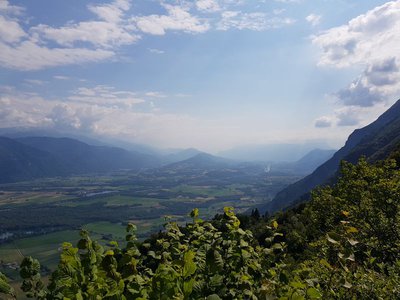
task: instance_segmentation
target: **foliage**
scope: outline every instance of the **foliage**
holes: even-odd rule
[[[226,207],[223,214],[210,221],[202,221],[196,208],[190,214],[192,222],[182,227],[174,222],[168,222],[163,232],[142,243],[136,242],[135,225],[127,225],[126,245],[122,248],[114,241],[105,248],[91,239],[86,231],[81,231],[81,238],[76,248],[68,243],[63,244],[60,264],[51,277],[49,285],[45,287],[40,278],[40,265],[35,259],[25,258],[21,266],[21,275],[24,280],[22,288],[28,296],[40,299],[400,299],[400,173],[393,159],[376,165],[369,165],[363,158],[356,166],[343,162],[341,172],[342,176],[335,186],[322,188],[313,192],[312,202],[271,217],[261,215],[255,211],[249,216],[236,216],[232,208]]]
[[[8,280],[5,275],[0,272],[0,297],[1,295],[2,294],[7,295],[11,297],[15,298],[15,296],[13,288],[9,285]]]

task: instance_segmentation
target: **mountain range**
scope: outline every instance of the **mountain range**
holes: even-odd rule
[[[243,162],[212,155],[193,148],[181,150],[177,149],[165,155],[144,153],[138,151],[128,150],[122,148],[102,145],[100,141],[95,141],[96,145],[92,145],[75,139],[66,137],[34,136],[26,136],[26,132],[21,134],[13,134],[14,138],[6,137],[0,137],[0,183],[16,182],[44,177],[65,176],[83,174],[111,172],[123,169],[135,170],[157,168],[161,168],[183,172],[196,170],[200,172],[210,170],[227,169],[232,167],[239,168],[250,168],[264,173],[265,162],[258,163],[254,162],[245,164]],[[276,163],[272,165],[271,172],[297,175],[308,174],[318,165],[328,159],[332,151],[315,149],[298,161],[290,163]]]
[[[326,149],[330,147],[326,143],[317,141],[308,141],[303,143],[293,144],[286,143],[281,144],[253,145],[246,145],[240,146],[227,150],[219,152],[217,155],[230,159],[241,161],[252,161],[275,162],[294,162],[300,159],[314,149]]]
[[[76,174],[106,172],[113,171],[120,169],[129,169],[138,170],[142,168],[149,168],[158,166],[162,163],[158,157],[132,151],[128,151],[121,148],[102,146],[93,146],[71,138],[35,137],[28,137],[12,139],[0,136],[0,183],[25,180],[29,180],[41,177],[64,176]]]
[[[318,186],[334,182],[337,176],[340,163],[343,160],[353,163],[357,162],[361,156],[365,156],[371,163],[392,156],[400,150],[400,99],[375,121],[367,126],[363,128],[355,130],[349,137],[344,146],[333,155],[333,157],[318,167],[314,172],[295,183],[290,185],[277,194],[273,200],[262,207],[258,208],[264,211],[272,212],[283,209],[298,202],[307,200],[309,197],[309,192],[314,188]]]

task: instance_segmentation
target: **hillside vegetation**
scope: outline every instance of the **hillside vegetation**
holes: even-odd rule
[[[25,258],[19,271],[23,280],[22,288],[29,296],[40,299],[400,299],[400,171],[395,160],[388,160],[372,165],[362,158],[357,165],[343,162],[336,186],[313,190],[311,202],[271,217],[261,215],[255,210],[251,216],[236,216],[231,208],[225,208],[224,213],[215,217],[211,222],[199,219],[197,208],[191,212],[192,222],[182,227],[174,222],[168,222],[163,231],[142,243],[136,242],[134,225],[127,225],[126,246],[120,247],[115,241],[104,247],[92,240],[85,231],[81,231],[81,239],[75,247],[68,243],[63,243],[60,263],[46,288],[40,278],[40,263],[32,258]],[[0,277],[0,291],[12,294],[12,290],[7,286],[5,277]]]
[[[344,146],[334,154],[332,158],[327,161],[317,168],[314,172],[297,182],[290,185],[278,193],[273,200],[260,208],[272,212],[287,208],[295,203],[301,202],[309,199],[310,191],[318,186],[334,182],[337,178],[340,161],[344,160],[355,164],[361,156],[366,156],[369,162],[375,162],[378,160],[384,159],[400,148],[400,99],[375,121],[367,126],[363,128],[355,130],[349,137]]]

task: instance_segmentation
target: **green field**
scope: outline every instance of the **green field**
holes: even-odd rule
[[[122,172],[113,175],[95,176],[78,176],[66,178],[51,178],[4,185],[0,185],[0,234],[14,234],[10,240],[0,244],[0,270],[15,282],[13,284],[16,288],[19,280],[18,271],[13,268],[19,265],[24,256],[31,256],[39,259],[43,267],[44,275],[55,268],[59,260],[59,249],[63,242],[70,242],[75,245],[79,238],[79,230],[84,227],[93,238],[99,241],[105,246],[113,239],[123,245],[126,225],[129,221],[137,225],[139,239],[143,240],[162,229],[166,215],[183,224],[189,220],[188,213],[195,207],[199,208],[202,218],[211,218],[217,213],[221,213],[224,206],[233,206],[237,212],[244,212],[256,204],[268,200],[282,187],[298,179],[296,176],[278,177],[270,177],[270,181],[266,183],[263,175],[256,172],[243,173],[241,178],[230,179],[232,171],[228,170],[225,175],[220,172],[216,176],[211,172],[194,173],[189,176],[178,172],[161,171],[137,173]]]

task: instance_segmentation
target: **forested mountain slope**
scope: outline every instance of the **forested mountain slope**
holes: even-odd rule
[[[24,180],[29,180],[42,177],[63,176],[77,174],[99,172],[107,172],[122,169],[129,169],[138,170],[142,168],[158,167],[161,163],[159,158],[154,156],[126,150],[121,148],[102,146],[92,146],[74,139],[68,138],[38,137],[29,137],[14,139],[0,137],[0,183],[5,182],[12,182]]]
[[[337,151],[332,158],[316,169],[312,174],[289,186],[277,194],[273,200],[260,208],[261,212],[267,210],[271,212],[279,210],[289,206],[293,203],[298,201],[307,199],[311,190],[317,186],[329,183],[330,180],[334,180],[336,174],[341,160],[345,160],[354,163],[362,156],[365,155],[369,161],[375,161],[386,157],[398,147],[400,142],[400,99],[392,107],[379,117],[376,121],[365,127],[354,131],[349,137],[344,147]]]

